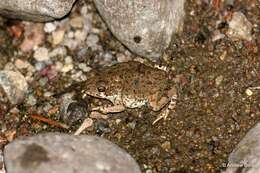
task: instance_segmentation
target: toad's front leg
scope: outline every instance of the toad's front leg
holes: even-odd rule
[[[125,110],[125,106],[123,105],[114,105],[112,106],[99,106],[91,109],[92,112],[96,111],[101,113],[104,114],[113,113],[117,113],[121,112]],[[74,134],[74,135],[78,135],[82,133],[87,127],[88,129],[89,124],[88,119],[90,118],[86,118],[80,126],[76,131]]]
[[[111,106],[100,106],[92,108],[92,111],[97,111],[103,113],[101,114],[116,113],[122,112],[126,109],[124,105],[115,105]]]

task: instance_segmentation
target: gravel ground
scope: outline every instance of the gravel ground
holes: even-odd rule
[[[255,125],[260,119],[260,105],[259,84],[260,56],[259,52],[260,36],[260,0],[235,1],[231,6],[216,0],[209,4],[207,0],[188,0],[186,4],[186,18],[183,33],[177,36],[173,36],[174,40],[166,51],[160,62],[170,67],[176,76],[178,96],[176,111],[167,121],[161,121],[154,125],[152,123],[156,117],[155,113],[148,110],[129,110],[125,112],[113,115],[108,115],[109,119],[92,118],[93,124],[83,133],[103,136],[128,151],[137,161],[144,172],[149,173],[217,173],[225,169],[228,155],[249,129]],[[0,117],[0,149],[18,136],[32,135],[40,133],[57,131],[69,133],[73,133],[81,123],[72,124],[69,129],[50,122],[44,122],[43,117],[49,120],[63,121],[60,117],[59,112],[60,102],[53,94],[58,93],[71,84],[86,79],[90,70],[117,63],[140,58],[132,54],[115,39],[107,29],[95,9],[91,0],[81,0],[75,7],[67,19],[46,24],[38,24],[4,19],[0,19],[0,69],[18,69],[24,76],[29,84],[28,96],[24,102],[18,106],[8,109],[9,105],[1,102]],[[235,40],[227,36],[228,26],[228,20],[233,12],[242,12],[252,25],[252,41]],[[32,47],[30,41],[39,46]]]

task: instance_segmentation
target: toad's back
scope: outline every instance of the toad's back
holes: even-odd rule
[[[102,71],[102,76],[99,77],[105,78],[108,83],[108,85],[110,92],[122,92],[118,94],[120,94],[138,97],[144,97],[155,93],[156,92],[164,91],[168,86],[168,77],[165,71],[142,64],[142,63],[132,61],[130,62],[120,63],[112,66],[103,70]]]

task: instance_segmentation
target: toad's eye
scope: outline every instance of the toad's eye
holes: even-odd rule
[[[98,92],[105,92],[106,90],[106,82],[104,81],[98,81],[97,84],[97,88]]]

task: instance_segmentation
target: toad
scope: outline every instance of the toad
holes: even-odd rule
[[[90,110],[93,111],[97,111],[104,114],[111,113],[116,113],[121,112],[129,108],[140,108],[146,106],[152,110],[156,112],[160,112],[158,118],[152,123],[154,124],[161,119],[166,119],[169,114],[171,110],[174,110],[176,104],[177,94],[175,86],[173,81],[170,77],[166,71],[138,62],[134,61],[120,63],[104,68],[96,75],[79,84],[82,100],[89,96],[100,99],[105,99],[111,102],[113,105],[104,105],[95,107]]]

